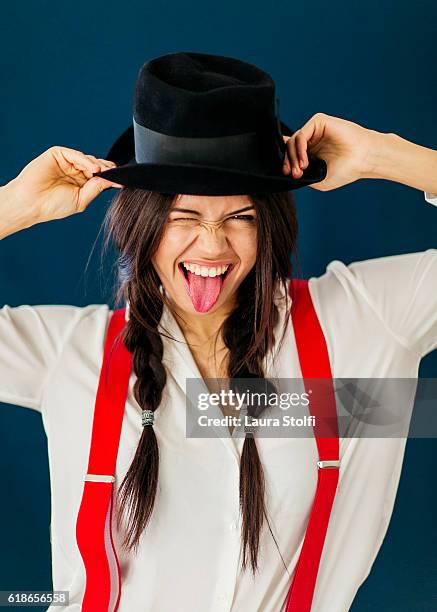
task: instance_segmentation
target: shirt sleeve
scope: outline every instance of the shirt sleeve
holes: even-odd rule
[[[46,306],[32,306],[26,305],[15,307],[5,305],[0,311],[0,402],[8,403],[33,409],[41,412],[41,403],[46,383],[62,351],[63,346],[76,321],[81,308],[73,306],[52,305]]]
[[[433,194],[426,192],[425,193],[425,197],[426,201],[433,205],[437,206],[437,194]]]
[[[387,327],[400,343],[422,357],[437,348],[437,249],[428,249],[427,251],[379,258],[352,263],[347,267],[353,276],[356,285],[375,311],[376,311]]]

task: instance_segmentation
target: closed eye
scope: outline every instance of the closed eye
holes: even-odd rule
[[[255,217],[252,215],[240,215],[236,214],[238,215],[233,215],[229,217],[225,218],[225,221],[230,220],[234,220],[250,221],[254,221]],[[195,218],[185,218],[180,217],[176,218],[170,219],[170,221],[195,221],[199,222],[199,219]]]
[[[255,220],[255,217],[252,215],[234,215],[232,216],[227,218],[226,220],[230,219],[234,219],[241,220],[250,221]]]

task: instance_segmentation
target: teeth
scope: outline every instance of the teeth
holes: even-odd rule
[[[193,273],[197,275],[205,277],[209,276],[210,277],[214,277],[222,274],[228,269],[229,265],[224,265],[215,267],[199,266],[199,265],[187,262],[183,262],[183,266],[188,270]]]

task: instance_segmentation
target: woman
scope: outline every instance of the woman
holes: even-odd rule
[[[283,611],[308,521],[316,485],[314,441],[310,439],[237,437],[237,431],[221,427],[214,438],[187,438],[185,431],[185,383],[188,378],[298,378],[301,373],[296,343],[289,320],[290,255],[296,243],[296,221],[293,200],[283,184],[260,191],[259,173],[252,158],[255,192],[226,186],[233,169],[218,181],[212,172],[204,183],[187,167],[185,173],[149,171],[139,127],[135,129],[137,168],[131,162],[122,168],[76,151],[54,147],[29,164],[15,180],[1,188],[1,237],[32,225],[83,211],[103,188],[124,185],[108,209],[106,225],[119,250],[120,296],[129,302],[124,339],[133,363],[115,470],[120,512],[112,529],[123,582],[117,610],[241,610]],[[3,307],[0,320],[0,400],[40,410],[48,437],[52,495],[53,589],[70,591],[68,610],[82,610],[86,575],[76,541],[75,524],[82,497],[104,341],[112,312],[105,304],[81,308],[69,306]],[[334,377],[415,377],[421,357],[437,347],[437,250],[354,263],[332,262],[323,276],[310,280],[311,296],[325,336]],[[340,439],[340,479],[310,609],[320,612],[348,611],[358,588],[368,574],[388,527],[400,475],[405,439]],[[324,191],[364,178],[386,178],[430,193],[437,193],[437,153],[406,141],[396,135],[379,133],[320,113],[288,138],[281,171],[290,189],[307,184]],[[308,153],[327,162],[327,178],[307,171],[315,161]],[[174,189],[177,182],[187,186],[182,192]],[[248,179],[239,175],[239,186]]]

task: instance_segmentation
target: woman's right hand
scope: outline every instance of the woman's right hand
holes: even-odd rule
[[[92,200],[104,190],[111,187],[122,187],[117,184],[99,177],[93,177],[93,173],[116,167],[113,162],[103,159],[99,159],[76,150],[59,146],[53,146],[37,157],[24,167],[20,174],[1,189],[0,200],[3,220],[9,216],[6,206],[13,207],[16,211],[10,210],[10,218],[16,222],[19,216],[22,227],[16,227],[13,231],[42,222],[63,218],[84,211]],[[2,231],[3,236],[13,232]]]

